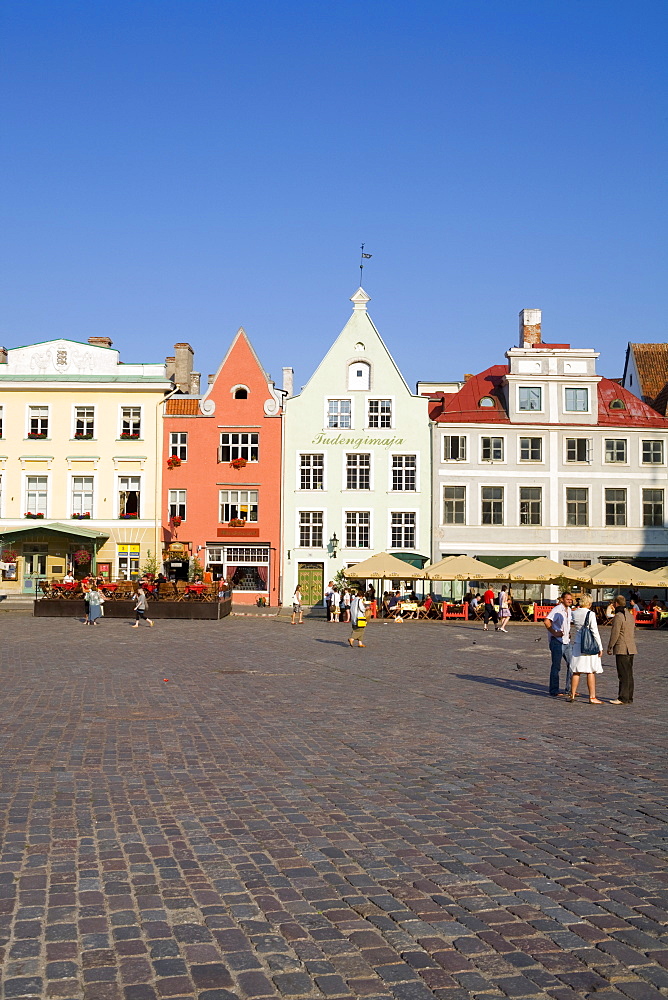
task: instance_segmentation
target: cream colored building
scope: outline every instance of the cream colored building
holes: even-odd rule
[[[41,580],[62,578],[69,570],[80,576],[91,570],[109,579],[128,578],[161,549],[161,405],[174,383],[167,377],[165,364],[123,364],[108,338],[91,337],[86,344],[63,339],[0,351],[0,560],[4,566],[0,588],[5,593],[38,593]]]

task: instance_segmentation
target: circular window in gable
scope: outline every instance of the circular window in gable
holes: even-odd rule
[[[609,409],[614,410],[622,410],[626,408],[625,404],[623,400],[618,398],[614,398],[609,404]]]
[[[489,396],[483,396],[479,401],[478,406],[481,408],[495,408],[496,404],[493,398]]]

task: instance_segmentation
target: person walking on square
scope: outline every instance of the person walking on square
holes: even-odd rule
[[[579,607],[572,609],[572,656],[571,667],[572,673],[570,694],[568,701],[573,703],[576,699],[579,680],[581,674],[586,676],[589,698],[589,704],[599,705],[604,703],[596,697],[596,674],[602,673],[601,659],[603,647],[595,615],[591,609],[592,599],[589,594],[583,594],[579,600]],[[598,653],[583,653],[582,648],[584,638],[588,628],[598,646]]]
[[[339,622],[340,613],[341,595],[338,588],[334,587],[331,598],[331,607],[332,619],[335,623]]]
[[[498,597],[499,614],[502,625],[496,630],[506,633],[507,629],[506,627],[509,621],[511,613],[509,595],[507,591],[506,585],[503,585]]]
[[[571,689],[571,670],[572,648],[570,641],[570,631],[572,618],[571,607],[574,599],[570,592],[564,592],[561,596],[559,602],[546,617],[544,623],[550,635],[549,646],[551,657],[551,666],[549,684],[549,696],[558,697],[560,693],[559,688],[560,673],[562,658],[566,663],[567,668],[564,693],[568,695]]]
[[[635,639],[635,619],[626,606],[626,601],[623,595],[618,595],[615,599],[615,611],[608,643],[607,655],[615,654],[619,685],[617,698],[609,703],[617,705],[633,704],[634,686],[633,668],[634,656],[637,652]]]
[[[352,633],[348,640],[349,645],[353,647],[356,640],[360,647],[366,646],[362,641],[366,625],[366,607],[363,598],[359,592],[352,597],[350,611],[351,617]]]
[[[483,630],[488,630],[488,623],[490,616],[496,628],[499,620],[494,604],[494,593],[490,586],[488,587],[483,596],[484,611],[483,618],[484,623]]]
[[[130,627],[139,628],[139,620],[145,620],[151,628],[155,623],[147,617],[148,603],[146,593],[140,583],[137,590],[133,595],[133,600],[135,604],[135,610],[136,622]]]
[[[85,593],[84,597],[88,607],[86,625],[95,625],[97,621],[102,615],[102,604],[104,599],[96,584],[92,584],[89,590]]]
[[[299,624],[303,624],[303,619],[302,596],[300,585],[298,584],[294,591],[293,600],[292,620],[291,625]],[[295,621],[298,616],[298,622]]]
[[[327,622],[332,621],[332,600],[334,589],[334,583],[330,580],[325,590],[324,594]]]

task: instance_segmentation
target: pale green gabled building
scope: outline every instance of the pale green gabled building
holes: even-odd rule
[[[305,605],[321,602],[324,588],[337,571],[385,550],[421,567],[427,561],[431,548],[431,450],[427,398],[413,395],[367,312],[369,297],[361,287],[352,297],[353,314],[300,394],[288,397],[284,412],[284,461],[282,535],[282,602],[289,603],[299,581]]]

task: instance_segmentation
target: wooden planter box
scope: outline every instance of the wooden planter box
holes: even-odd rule
[[[163,600],[149,602],[147,617],[153,620],[168,619],[195,620],[220,620],[231,613],[232,601],[230,596],[216,602],[202,602],[194,600],[178,602]],[[87,603],[83,600],[42,599],[34,600],[34,617],[60,617],[85,619],[87,615]],[[106,601],[104,605],[104,618],[134,619],[134,603],[130,601]]]

